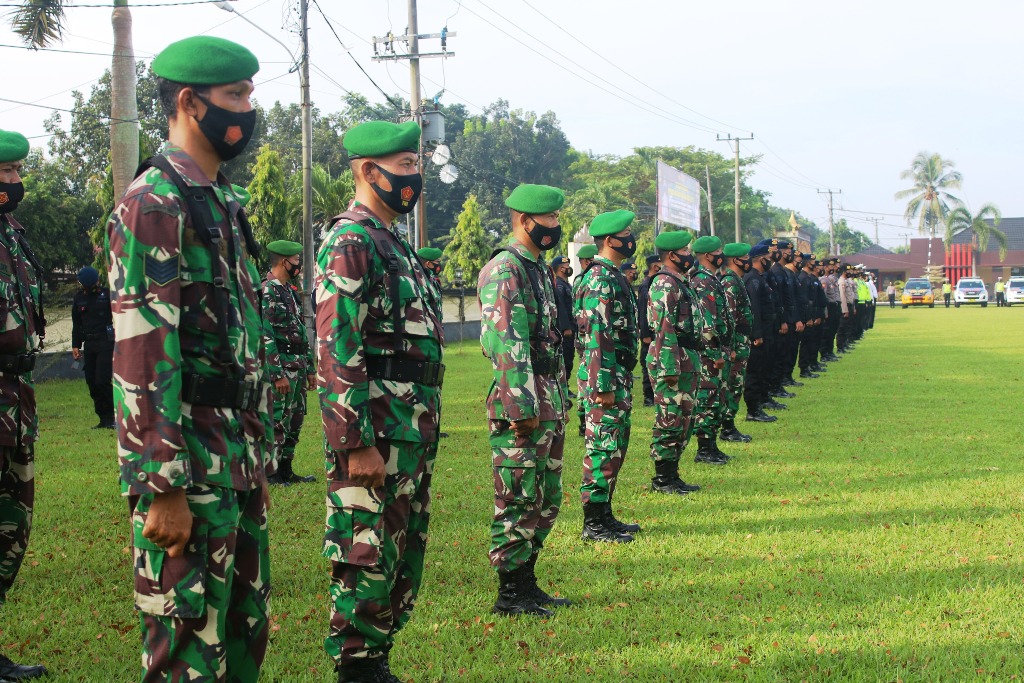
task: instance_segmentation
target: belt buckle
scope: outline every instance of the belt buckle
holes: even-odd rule
[[[203,381],[200,376],[193,376],[193,379],[189,382],[187,388],[183,379],[182,394],[182,400],[189,403],[196,403],[196,399],[198,394],[199,388]]]
[[[443,379],[445,374],[446,366],[442,363],[437,363],[437,368],[438,368],[436,380],[436,386],[441,387],[443,383]]]

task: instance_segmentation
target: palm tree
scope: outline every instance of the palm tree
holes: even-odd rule
[[[961,206],[952,210],[946,218],[946,232],[944,241],[948,250],[954,236],[966,231],[973,233],[971,237],[972,251],[972,276],[977,276],[977,253],[986,251],[991,238],[995,238],[999,245],[999,255],[1000,261],[1005,261],[1008,249],[1007,235],[997,228],[1001,221],[1001,213],[995,205],[987,202],[973,217],[967,208]],[[991,219],[991,226],[986,220]]]
[[[350,169],[346,169],[335,178],[323,164],[313,164],[311,176],[312,202],[312,215],[314,230],[315,244],[323,237],[321,233],[332,218],[344,212],[354,195],[354,183]],[[291,223],[296,226],[301,225],[302,208],[301,199],[301,175],[293,175],[289,195],[289,204],[288,211]]]
[[[132,19],[128,6],[128,0],[114,0],[112,19],[114,42],[111,76],[111,165],[115,201],[119,199],[132,179],[139,160],[139,131],[137,102],[135,60],[132,39]],[[12,12],[11,21],[12,30],[27,44],[33,47],[42,48],[63,40],[66,0],[21,0],[21,6]]]
[[[962,177],[959,172],[952,170],[955,163],[938,155],[920,151],[913,160],[910,168],[900,173],[900,179],[913,180],[913,187],[895,193],[895,199],[909,199],[904,216],[908,225],[916,218],[920,233],[929,235],[927,267],[931,269],[931,246],[937,224],[946,220],[952,206],[959,206],[962,202],[948,190],[960,189]]]

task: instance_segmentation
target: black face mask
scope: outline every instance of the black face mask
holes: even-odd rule
[[[302,268],[302,263],[296,264],[289,262],[287,266],[286,271],[290,278],[294,278],[298,276],[301,272]]]
[[[387,191],[375,184],[371,186],[380,199],[392,210],[399,214],[407,214],[412,211],[422,191],[423,181],[421,174],[397,175],[390,172],[375,163],[376,169],[390,182],[391,190]]]
[[[711,263],[714,268],[720,268],[724,263],[725,257],[721,254],[711,254],[710,259]]]
[[[767,271],[772,266],[772,261],[770,257],[765,257],[760,259],[760,263],[762,268]]]
[[[793,262],[794,260],[794,254],[791,253],[783,255],[782,259],[784,263],[788,264]]]
[[[737,262],[742,272],[747,273],[751,271],[752,267],[752,261],[749,259],[744,259]]]
[[[634,255],[637,246],[635,238],[631,233],[625,237],[615,237],[619,242],[619,246],[612,246],[613,250],[627,258],[628,258]]]
[[[574,272],[572,268],[565,268],[564,270],[563,268],[564,277],[567,279],[572,276]]]
[[[682,255],[674,252],[675,257],[674,262],[681,272],[685,273],[691,269],[694,262],[694,258],[692,254]]]
[[[0,183],[0,214],[5,214],[13,212],[19,203],[24,199],[25,193],[23,183],[19,182],[17,183]]]
[[[562,228],[560,224],[550,227],[542,225],[531,216],[529,217],[534,224],[533,229],[529,232],[529,236],[534,245],[539,249],[543,251],[549,250],[553,248],[561,241],[562,235]]]
[[[776,251],[769,253],[769,257],[770,261],[774,264],[779,262],[781,258],[781,252]]]
[[[197,93],[196,96],[207,106],[207,110],[202,120],[197,119],[200,130],[212,145],[219,158],[223,161],[228,161],[235,158],[244,151],[254,133],[256,122],[256,109],[246,112],[235,112],[219,107]]]

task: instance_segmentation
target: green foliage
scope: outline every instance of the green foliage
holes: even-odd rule
[[[259,150],[253,173],[253,179],[247,188],[252,196],[246,210],[256,239],[262,246],[279,239],[292,239],[294,230],[290,228],[288,218],[288,197],[286,191],[286,184],[282,161],[280,155],[267,144]]]
[[[351,171],[346,168],[339,176],[334,177],[322,166],[314,165],[311,174],[312,202],[312,218],[315,238],[323,227],[334,217],[344,212],[354,196],[354,186]],[[288,200],[288,215],[292,231],[290,239],[301,241],[302,208],[302,176],[298,174],[290,177]]]
[[[26,43],[36,48],[44,48],[62,40],[65,28],[64,24],[66,17],[64,9],[66,4],[64,0],[22,0],[20,5],[10,13],[11,30]]]
[[[840,254],[847,255],[858,253],[870,247],[873,243],[867,234],[849,227],[847,220],[843,218],[835,223],[833,232],[835,243]],[[816,231],[816,238],[812,243],[812,248],[815,254],[819,258],[829,255],[829,236],[827,231]]]
[[[934,235],[935,226],[946,220],[951,208],[961,204],[961,200],[948,191],[961,188],[962,178],[960,173],[953,170],[954,162],[943,158],[937,153],[920,152],[913,160],[910,168],[900,173],[900,179],[913,181],[912,187],[895,193],[895,199],[908,199],[905,217],[908,224],[916,218],[920,233]]]
[[[945,244],[948,250],[954,236],[962,232],[968,231],[972,233],[972,244],[978,251],[983,252],[987,250],[990,239],[994,237],[999,245],[999,255],[1000,261],[1005,260],[1008,249],[1007,237],[998,227],[1001,221],[1001,214],[999,210],[994,204],[989,203],[982,206],[978,213],[973,216],[965,206],[957,207],[950,212],[946,219],[946,231],[944,239]],[[986,220],[991,221],[991,226]]]
[[[456,225],[452,230],[451,237],[445,250],[445,262],[443,273],[447,281],[452,282],[456,281],[456,272],[461,269],[464,282],[475,283],[480,271],[489,259],[492,250],[483,227],[484,218],[475,195],[470,194],[464,204]]]

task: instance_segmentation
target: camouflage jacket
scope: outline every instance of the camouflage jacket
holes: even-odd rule
[[[557,322],[557,307],[550,267],[537,259],[516,240],[510,239],[504,250],[496,253],[480,272],[478,280],[478,301],[481,313],[481,344],[483,352],[493,363],[493,379],[486,401],[488,418],[515,421],[537,417],[542,421],[564,421],[567,398],[564,394],[566,373],[560,348],[561,338]],[[536,293],[526,268],[535,268],[534,276],[538,289]],[[555,372],[539,373],[535,371],[543,364]]]
[[[264,282],[261,303],[263,322],[263,338],[266,356],[266,365],[270,380],[275,381],[285,376],[285,371],[304,375],[313,373],[314,362],[313,352],[308,340],[307,329],[303,321],[301,301],[297,290],[289,283],[283,283],[269,274]]]
[[[648,362],[653,364],[650,375],[655,379],[687,373],[700,373],[700,368],[697,353],[703,346],[705,333],[710,336],[714,333],[706,324],[694,299],[694,295],[684,277],[665,268],[650,279],[647,309],[647,319],[651,327],[652,341],[648,354]]]
[[[721,282],[716,275],[699,263],[695,272],[691,278],[691,285],[706,325],[711,328],[714,337],[707,342],[703,355],[713,359],[727,358],[733,349],[735,326]]]
[[[740,277],[729,268],[720,278],[720,279],[734,324],[733,347],[748,342],[752,332],[753,317],[751,311],[751,303],[743,281]]]
[[[161,151],[190,187],[203,187],[216,224],[225,236],[220,245],[220,265],[215,268],[207,245],[201,240],[189,216],[186,203],[171,180],[160,169],[150,168],[131,183],[107,223],[108,273],[116,341],[113,362],[113,379],[122,495],[163,492],[201,482],[238,490],[254,489],[262,482],[272,443],[271,388],[266,372],[258,298],[259,274],[247,249],[240,225],[243,210],[223,174],[212,183],[186,152],[168,143]],[[257,410],[245,410],[188,403],[182,400],[183,373],[221,379],[231,374],[248,383],[260,394]],[[225,278],[231,368],[224,365],[216,305],[215,269]]]
[[[401,361],[441,363],[443,352],[443,333],[440,310],[429,277],[407,241],[391,231],[398,246],[396,254],[399,271],[397,302],[389,288],[388,264],[378,252],[368,230],[392,230],[364,206],[354,201],[349,209],[363,216],[369,227],[344,217],[328,230],[317,254],[316,283],[317,378],[327,448],[336,452],[375,445],[377,439],[416,442],[436,442],[438,435],[440,387],[416,382],[397,381],[368,377],[367,358],[391,357]],[[395,348],[393,307],[398,305],[400,313],[400,348]]]
[[[574,311],[577,320],[579,345],[582,350],[578,379],[594,392],[605,393],[630,384],[632,369],[624,361],[631,360],[635,363],[639,340],[636,301],[632,288],[623,285],[624,279],[612,260],[596,255],[592,264],[583,275],[575,292]]]
[[[36,324],[40,304],[40,287],[35,270],[28,261],[19,239],[24,236],[24,229],[11,214],[0,216],[0,355],[22,355],[37,352],[42,346],[41,332]],[[0,373],[0,447],[28,446],[38,439],[38,429],[34,385],[31,373]]]

